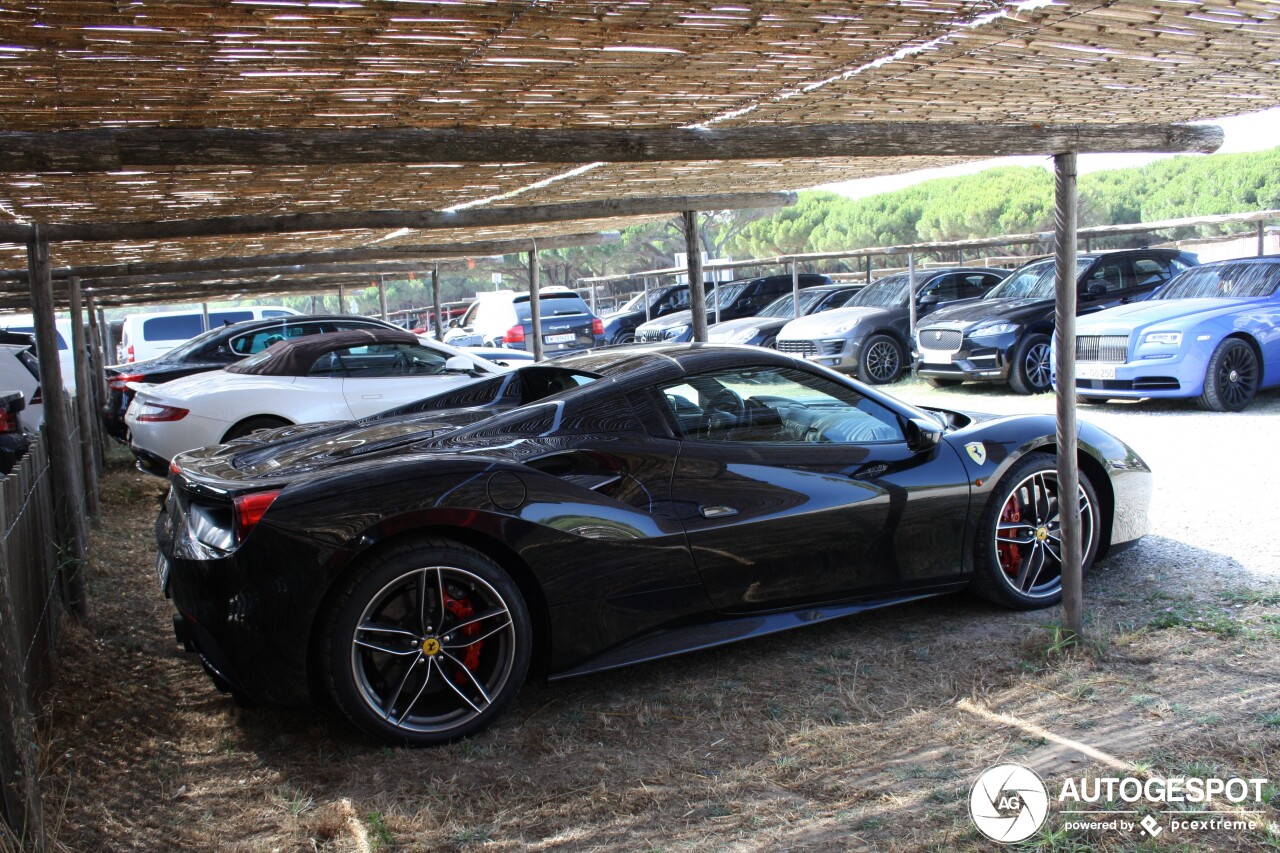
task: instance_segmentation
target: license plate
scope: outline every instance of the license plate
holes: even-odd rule
[[[921,349],[920,354],[921,362],[929,364],[951,364],[951,354],[947,352],[933,351]]]
[[[1112,365],[1090,364],[1077,364],[1076,371],[1076,376],[1078,379],[1101,380],[1111,380],[1115,379],[1116,373],[1116,368]]]
[[[545,335],[543,339],[545,343],[549,344],[568,343],[576,340],[576,335],[572,333]]]
[[[170,570],[170,563],[162,553],[158,553],[156,563],[156,572],[158,581],[162,591],[167,591],[167,582]]]

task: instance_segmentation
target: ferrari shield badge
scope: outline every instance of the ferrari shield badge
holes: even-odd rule
[[[985,463],[987,455],[984,443],[980,442],[970,442],[965,445],[965,449],[970,457],[976,464],[981,465]]]

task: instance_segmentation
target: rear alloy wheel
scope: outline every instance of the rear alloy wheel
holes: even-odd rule
[[[1205,410],[1223,412],[1239,412],[1246,408],[1256,395],[1260,373],[1256,354],[1250,345],[1238,338],[1227,338],[1218,344],[1209,358],[1203,392],[1196,402]]]
[[[903,350],[894,339],[886,335],[879,334],[872,336],[866,341],[861,349],[857,371],[858,378],[867,383],[875,385],[888,384],[897,380],[901,374],[904,363]]]
[[[1050,338],[1042,334],[1032,334],[1025,337],[1014,349],[1009,377],[1009,384],[1016,393],[1026,395],[1048,392],[1051,386],[1050,359]]]
[[[491,723],[512,701],[526,678],[531,658],[532,632],[528,610],[515,582],[499,566],[477,551],[444,540],[409,542],[371,559],[348,583],[328,613],[321,649],[321,669],[336,705],[360,728],[388,742],[417,746],[443,743],[476,733]]]
[[[979,595],[998,604],[1015,609],[1034,609],[1059,603],[1062,592],[1062,551],[1059,495],[1055,456],[1034,452],[1018,462],[1001,479],[992,493],[980,525],[972,586]],[[1097,550],[1099,534],[1098,503],[1095,491],[1087,476],[1081,471],[1077,495],[1081,518],[1082,570],[1089,570]]]

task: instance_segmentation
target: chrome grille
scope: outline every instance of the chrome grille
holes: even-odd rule
[[[657,329],[639,329],[636,334],[637,341],[644,342],[662,341],[664,337],[664,330]]]
[[[960,349],[962,341],[962,331],[954,329],[936,329],[926,328],[919,331],[917,339],[920,348],[940,352],[954,352]]]
[[[1076,360],[1082,362],[1124,363],[1127,359],[1128,336],[1119,335],[1102,336],[1090,335],[1083,335],[1076,338]]]
[[[814,342],[807,340],[777,340],[777,349],[782,352],[803,357],[815,354],[816,350]]]

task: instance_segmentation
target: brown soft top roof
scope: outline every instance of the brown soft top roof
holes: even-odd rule
[[[379,344],[419,344],[419,339],[408,331],[385,328],[351,330],[311,335],[279,342],[258,354],[225,368],[227,372],[242,374],[284,376],[305,376],[321,356],[342,349]]]

